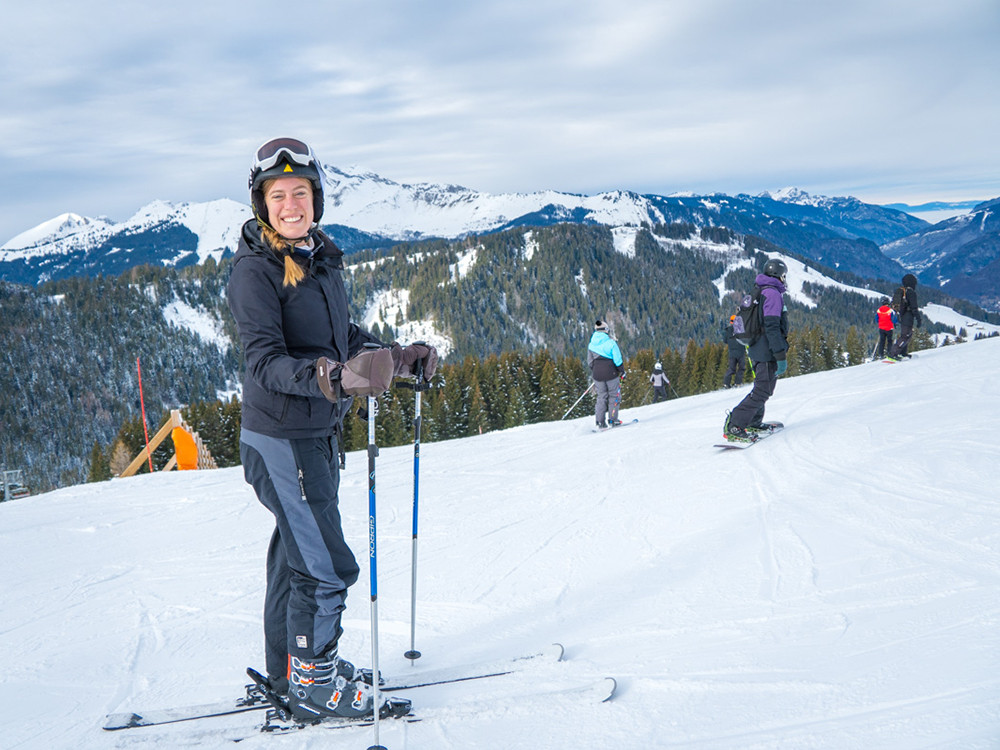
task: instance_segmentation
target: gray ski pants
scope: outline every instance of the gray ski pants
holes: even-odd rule
[[[274,514],[276,523],[267,554],[267,577],[264,610],[266,667],[270,677],[286,676],[289,655],[313,661],[335,646],[342,632],[340,624],[348,587],[355,583],[359,574],[359,567],[344,538],[338,504],[339,459],[335,437],[282,439],[266,436],[244,429],[241,433],[241,458],[246,479],[254,488],[260,502]]]
[[[594,381],[596,398],[595,416],[596,422],[600,424],[606,422],[605,415],[607,413],[607,421],[617,421],[621,401],[620,378],[617,377],[608,381]]]

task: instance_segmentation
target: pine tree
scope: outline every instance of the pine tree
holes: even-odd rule
[[[847,331],[846,346],[847,364],[851,366],[861,364],[866,360],[868,354],[866,345],[861,335],[856,326],[851,326]]]
[[[100,443],[95,440],[93,444],[91,452],[90,466],[87,482],[98,482],[110,479],[111,475],[110,463],[108,455],[102,449]]]

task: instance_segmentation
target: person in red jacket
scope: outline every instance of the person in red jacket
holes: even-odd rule
[[[899,321],[897,313],[891,308],[889,297],[883,297],[877,310],[875,317],[878,328],[879,338],[873,359],[880,359],[891,351],[893,343],[894,330]]]

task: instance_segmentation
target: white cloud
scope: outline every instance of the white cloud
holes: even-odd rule
[[[396,181],[457,183],[489,192],[557,190],[586,193],[619,188],[647,192],[703,191],[754,192],[792,184],[827,195],[850,194],[875,202],[996,197],[1000,191],[1000,145],[991,129],[1000,116],[1000,101],[990,94],[1000,85],[1000,7],[977,0],[915,6],[895,0],[832,3],[740,2],[733,0],[601,0],[583,5],[565,0],[486,0],[476,3],[342,2],[318,5],[293,29],[273,18],[273,5],[228,1],[121,8],[108,0],[84,4],[44,1],[7,9],[0,33],[0,170],[17,181],[0,208],[0,242],[65,211],[121,219],[153,199],[199,201],[228,198],[245,201],[245,171],[251,149],[270,136],[288,132],[310,140],[326,163],[363,165]]]

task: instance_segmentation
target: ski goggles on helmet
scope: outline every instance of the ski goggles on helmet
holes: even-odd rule
[[[254,158],[253,171],[266,171],[274,167],[283,159],[289,162],[303,166],[308,166],[317,162],[311,148],[301,141],[291,138],[278,138],[267,142],[258,148]]]

